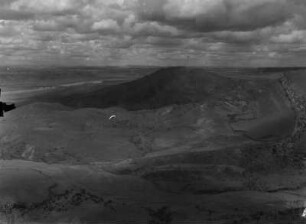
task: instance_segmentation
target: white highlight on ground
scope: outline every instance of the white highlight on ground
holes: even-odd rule
[[[303,218],[306,218],[306,208],[305,208],[302,215]]]
[[[111,115],[109,118],[109,120],[115,119],[116,117],[116,115]]]

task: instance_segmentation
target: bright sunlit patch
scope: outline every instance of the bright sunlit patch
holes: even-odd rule
[[[305,218],[306,218],[306,208],[305,208],[302,214],[302,217]]]

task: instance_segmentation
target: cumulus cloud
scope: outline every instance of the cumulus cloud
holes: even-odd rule
[[[97,31],[104,31],[108,32],[107,31],[117,32],[121,29],[120,28],[117,22],[117,21],[110,19],[106,19],[96,22],[94,22],[92,26],[92,30]]]
[[[197,65],[237,65],[239,60],[253,65],[257,63],[262,64],[266,58],[266,63],[279,61],[282,63],[292,61],[301,56],[306,49],[305,43],[306,31],[306,3],[301,0],[76,0],[0,0],[0,50],[5,53],[6,61],[22,61],[26,54],[26,60],[58,63],[59,57],[62,63],[92,63],[99,62],[125,64],[182,64],[187,59]]]
[[[36,13],[51,13],[68,12],[73,10],[77,10],[80,5],[82,1],[64,0],[42,0],[44,1],[38,0],[17,0],[11,4],[11,9],[19,11],[31,12]]]
[[[0,19],[5,20],[28,20],[34,18],[34,14],[27,12],[22,12],[14,10],[8,9],[1,9],[0,7]]]
[[[33,29],[39,31],[59,31],[64,30],[53,20],[38,20],[33,23]]]
[[[207,32],[223,30],[243,31],[252,30],[269,26],[273,26],[282,23],[292,16],[292,6],[285,0],[258,0],[254,1],[248,0],[159,0],[153,3],[152,1],[146,0],[139,5],[139,14],[144,19],[161,21],[165,23],[170,24],[187,29],[193,29],[203,32]]]
[[[287,34],[280,34],[271,38],[272,40],[273,41],[280,44],[285,43],[299,43],[306,42],[306,30],[294,30]]]
[[[10,37],[16,34],[17,33],[15,29],[12,27],[8,27],[4,25],[1,25],[0,23],[0,37]]]
[[[138,35],[151,36],[157,35],[160,36],[174,36],[179,34],[178,30],[172,26],[162,25],[157,22],[143,22],[141,23],[135,23],[133,27],[132,28],[132,32]]]

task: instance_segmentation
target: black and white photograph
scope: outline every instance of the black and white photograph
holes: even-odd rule
[[[0,224],[306,224],[306,0],[0,0]]]

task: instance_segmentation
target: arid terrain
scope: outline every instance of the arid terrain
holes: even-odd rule
[[[195,68],[174,67],[161,69],[153,68],[134,71],[132,78],[107,83],[95,75],[84,81],[81,75],[73,82],[51,83],[34,87],[21,89],[11,88],[3,93],[4,100],[17,103],[17,109],[6,114],[0,121],[0,223],[147,223],[151,224],[202,223],[238,223],[245,224],[299,223],[304,220],[301,216],[306,205],[306,169],[305,165],[306,119],[306,69],[277,68],[257,69]]]

